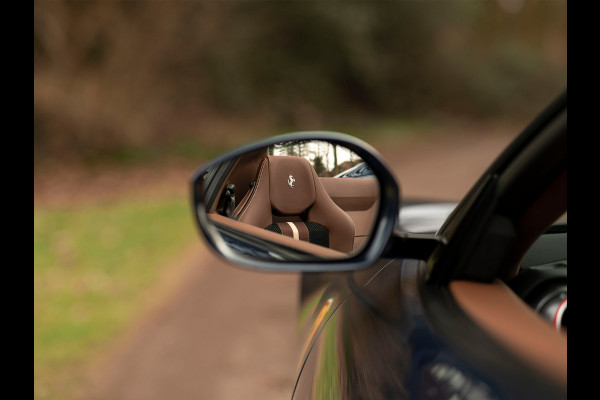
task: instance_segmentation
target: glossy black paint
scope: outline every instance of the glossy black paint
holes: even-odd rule
[[[314,333],[308,339],[293,398],[298,399],[452,399],[565,399],[566,393],[513,357],[470,321],[454,303],[446,291],[432,288],[426,284],[428,268],[425,262],[413,259],[383,259],[366,270],[337,275],[318,295],[321,299],[316,307],[309,298],[304,305],[314,310],[312,318],[305,322],[306,331]],[[334,299],[325,317],[318,320],[319,313],[330,299]],[[448,330],[454,333],[455,340],[448,341],[448,335],[439,333]],[[476,355],[466,350],[465,346],[476,348]]]
[[[567,95],[566,90],[539,114],[491,165],[453,211],[439,231],[439,235],[446,238],[448,247],[438,248],[432,256],[437,260],[429,281],[444,285],[452,279],[463,279],[489,282],[497,277],[508,279],[507,270],[516,265],[539,235],[566,210],[567,142]],[[551,189],[554,193],[554,198],[547,198]]]

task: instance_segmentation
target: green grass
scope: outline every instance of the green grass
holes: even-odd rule
[[[142,166],[150,164],[159,164],[166,160],[203,161],[207,161],[220,155],[230,149],[225,143],[217,141],[209,145],[204,144],[197,141],[185,139],[180,139],[158,146],[134,147],[122,146],[118,148],[92,155],[87,155],[84,159],[88,166],[102,166],[107,164],[131,166]]]
[[[97,205],[68,210],[34,209],[34,398],[39,399],[69,399],[83,379],[83,371],[142,310],[144,294],[156,283],[162,267],[196,236],[187,198],[177,198],[130,200],[111,205]]]

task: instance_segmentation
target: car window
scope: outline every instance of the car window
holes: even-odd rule
[[[277,156],[298,156],[307,159],[319,177],[336,177],[343,175],[351,174],[358,167],[365,164],[361,157],[352,151],[340,145],[324,141],[311,141],[294,141],[277,144],[269,147],[267,154]]]

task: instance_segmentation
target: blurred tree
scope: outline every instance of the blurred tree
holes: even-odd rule
[[[151,148],[160,153],[170,141],[191,138],[208,145],[225,139],[224,135],[215,135],[211,120],[230,125],[223,131],[247,135],[253,122],[261,121],[288,129],[320,129],[362,118],[428,118],[442,116],[477,118],[494,116],[529,117],[554,94],[566,87],[566,0],[534,1],[505,0],[476,2],[470,0],[377,2],[278,2],[268,1],[188,2],[74,1],[34,1],[34,161],[56,155],[87,159],[128,148]]]
[[[326,166],[324,164],[322,158],[322,156],[318,155],[320,156],[315,156],[313,160],[313,167],[315,171],[318,176],[324,176],[323,174],[327,172]]]

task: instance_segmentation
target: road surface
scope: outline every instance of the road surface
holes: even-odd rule
[[[214,256],[200,240],[179,262],[185,264],[179,281],[169,295],[164,297],[154,311],[137,322],[94,372],[84,397],[92,400],[217,399],[285,399],[291,396],[295,379],[297,356],[300,345],[296,332],[296,316],[299,278],[297,274],[257,273],[226,265]],[[475,133],[450,137],[438,136],[429,141],[395,144],[390,141],[375,144],[393,170],[401,185],[403,197],[431,197],[443,200],[457,200],[464,194],[494,158],[515,135],[511,133],[496,133],[489,135]]]

